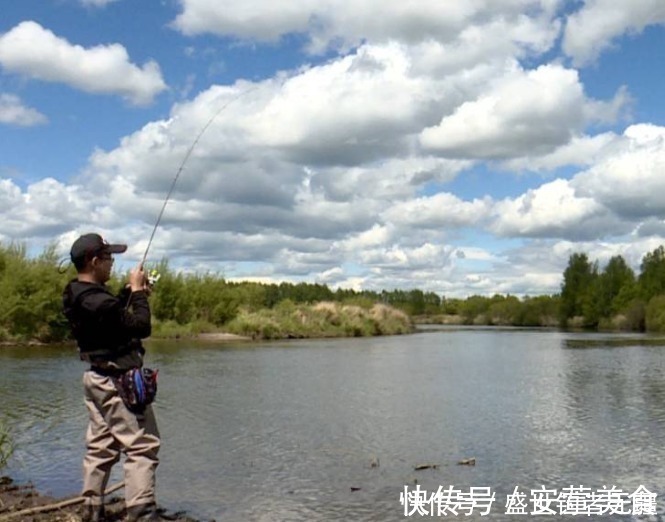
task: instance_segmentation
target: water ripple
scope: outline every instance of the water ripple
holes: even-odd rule
[[[596,338],[591,350],[580,347],[590,337],[556,332],[469,330],[460,329],[393,338],[276,343],[242,348],[158,343],[150,346],[151,365],[160,367],[160,388],[155,408],[164,441],[158,483],[160,501],[172,508],[186,509],[202,517],[244,521],[403,520],[399,496],[405,486],[417,483],[433,493],[439,486],[491,486],[502,499],[515,488],[615,485],[628,491],[643,484],[654,491],[665,482],[665,458],[661,450],[665,442],[665,350],[631,336],[629,343],[608,342],[607,336]],[[68,349],[30,353],[0,352],[0,374],[3,402],[0,414],[12,427],[18,448],[8,471],[60,496],[78,491],[86,416],[80,383],[83,368]],[[438,468],[416,473],[415,464],[434,463]],[[458,459],[476,457],[475,467],[456,465]],[[511,520],[497,508],[492,520]]]

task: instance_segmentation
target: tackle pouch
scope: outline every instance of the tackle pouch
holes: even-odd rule
[[[151,404],[154,400],[157,392],[157,384],[158,370],[154,370],[147,368],[133,368],[114,378],[113,379],[119,394],[128,409],[134,413],[142,414],[147,405]]]

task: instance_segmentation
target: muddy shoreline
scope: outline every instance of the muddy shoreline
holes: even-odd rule
[[[61,505],[77,498],[56,498],[46,495],[40,494],[31,483],[22,484],[14,482],[10,477],[2,476],[0,480],[0,522],[81,522],[85,508],[81,501],[73,505]],[[106,522],[121,522],[125,516],[124,501],[121,494],[111,494],[106,500]],[[162,519],[177,522],[204,522],[193,518],[182,512],[171,512],[160,507],[158,510]],[[43,509],[48,506],[54,508],[44,512],[27,512],[31,510]]]

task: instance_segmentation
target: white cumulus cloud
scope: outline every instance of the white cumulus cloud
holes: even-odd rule
[[[452,194],[442,192],[435,195],[413,199],[393,205],[384,212],[383,217],[391,223],[418,228],[422,227],[448,230],[460,227],[469,227],[477,225],[487,217],[490,205],[489,200],[482,200],[464,201]]]
[[[616,104],[598,104],[586,99],[577,71],[557,65],[543,65],[534,70],[524,70],[520,67],[516,67],[489,85],[487,91],[474,100],[463,103],[449,116],[445,116],[438,125],[423,130],[420,137],[422,145],[427,149],[449,157],[466,158],[507,159],[533,154],[545,155],[570,142],[573,137],[583,129],[589,118],[598,119],[610,118],[607,113],[616,114]]]
[[[156,62],[150,61],[140,67],[130,62],[126,49],[120,44],[100,45],[88,48],[73,44],[33,21],[24,21],[0,36],[0,64],[6,71],[23,75],[38,80],[62,83],[89,93],[119,95],[138,105],[150,103],[156,95],[166,88],[159,66]]]
[[[641,124],[628,127],[612,151],[589,169],[577,175],[572,183],[577,193],[586,198],[592,198],[627,219],[646,218],[665,218],[665,201],[663,197],[665,190],[665,127],[648,124]]]
[[[412,44],[429,40],[452,41],[471,26],[480,26],[496,20],[503,21],[510,34],[514,34],[514,41],[530,46],[535,42],[538,49],[542,36],[529,29],[525,23],[528,13],[532,19],[550,21],[555,15],[559,2],[555,0],[496,0],[489,4],[482,0],[467,0],[463,2],[442,2],[438,0],[421,0],[417,2],[406,2],[402,0],[366,0],[360,3],[349,0],[293,0],[289,2],[273,2],[269,0],[237,0],[218,4],[207,0],[180,0],[182,10],[173,24],[185,34],[211,33],[251,40],[274,41],[287,34],[299,33],[309,35],[311,50],[319,51],[332,46],[350,48],[364,41],[383,42],[398,40]]]
[[[595,164],[606,154],[610,154],[616,144],[620,141],[621,137],[612,132],[608,132],[591,136],[574,136],[570,142],[563,145],[546,155],[533,155],[529,154],[515,159],[509,160],[504,163],[504,169],[515,171],[551,171],[564,166],[589,166]]]
[[[48,118],[37,110],[33,108],[25,106],[19,97],[15,95],[6,93],[0,93],[0,123],[26,127],[43,124],[47,122]]]
[[[81,191],[80,187],[66,185],[52,178],[46,178],[29,185],[24,191],[10,179],[0,179],[0,234],[9,237],[21,238],[30,237],[52,237],[62,233],[89,219],[94,207]]]
[[[563,49],[565,53],[572,57],[576,65],[584,65],[595,59],[604,50],[612,45],[613,40],[627,33],[638,33],[648,26],[656,24],[665,24],[665,3],[661,0],[585,0],[580,10],[570,15],[567,20],[563,42]]]
[[[582,239],[595,238],[621,233],[622,227],[624,233],[631,230],[600,203],[593,198],[576,195],[575,190],[567,180],[558,179],[533,189],[514,199],[508,198],[496,203],[493,209],[494,221],[489,228],[497,234],[505,236],[514,236],[550,238]]]

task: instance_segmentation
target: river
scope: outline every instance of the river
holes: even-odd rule
[[[507,508],[507,495],[522,491],[528,510],[534,509],[532,490],[586,487],[594,494],[614,486],[627,496],[642,486],[658,496],[658,511],[665,509],[665,351],[662,340],[642,335],[569,333],[545,330],[439,327],[407,336],[255,343],[149,342],[148,366],[160,368],[159,394],[155,408],[163,440],[158,479],[158,501],[170,509],[182,509],[197,517],[234,521],[404,521],[405,508],[399,495],[419,490],[431,495],[440,487],[470,493],[481,499],[484,492],[496,495],[488,517],[493,520],[525,520]],[[17,449],[5,474],[31,481],[42,491],[62,496],[79,493],[86,415],[82,400],[81,375],[85,367],[71,347],[0,348],[0,416],[11,426]],[[459,460],[475,458],[475,466],[458,465]],[[478,508],[465,520],[482,519]],[[631,519],[607,514],[601,520]],[[111,481],[122,478],[119,465]],[[562,518],[560,509],[546,520]],[[417,472],[417,465],[437,465]]]

